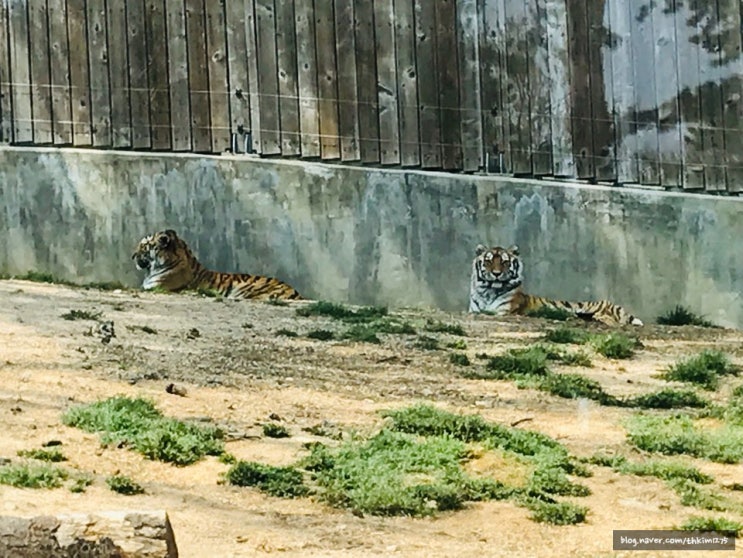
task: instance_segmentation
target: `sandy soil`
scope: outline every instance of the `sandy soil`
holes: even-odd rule
[[[102,448],[96,436],[62,425],[60,416],[69,406],[120,394],[151,397],[165,414],[185,418],[210,418],[230,435],[226,450],[238,457],[277,465],[290,464],[304,454],[303,443],[322,439],[304,430],[325,421],[343,429],[371,432],[383,423],[378,411],[426,401],[455,412],[478,413],[489,420],[507,424],[527,418],[520,426],[554,436],[580,457],[602,450],[630,453],[621,422],[633,411],[552,397],[534,390],[518,390],[512,383],[462,379],[446,352],[415,349],[413,336],[385,336],[382,346],[341,341],[322,342],[274,335],[282,327],[302,334],[315,328],[340,329],[331,319],[296,317],[297,304],[287,307],[259,303],[222,301],[190,295],[169,295],[133,292],[106,292],[19,281],[0,281],[0,457],[15,458],[17,450],[34,448],[51,439],[62,440],[68,468],[92,473],[96,480],[84,494],[71,494],[68,489],[34,490],[0,487],[0,514],[25,515],[111,509],[167,509],[173,524],[181,557],[286,556],[616,556],[612,551],[612,529],[669,528],[694,515],[722,515],[741,521],[735,514],[713,513],[682,506],[677,495],[657,480],[623,476],[595,466],[593,477],[581,480],[593,494],[575,500],[591,508],[587,523],[566,528],[531,522],[528,511],[510,502],[474,503],[465,509],[425,519],[360,517],[309,499],[285,500],[266,496],[256,490],[226,486],[216,483],[227,467],[211,457],[185,468],[149,461],[126,449]],[[707,346],[724,349],[743,365],[743,334],[737,331],[647,326],[635,330],[645,345],[630,361],[615,361],[594,356],[594,367],[578,370],[617,395],[641,394],[668,385],[654,376],[667,364]],[[467,331],[468,356],[533,343],[553,323],[531,319],[499,319],[406,308],[397,313],[419,324],[430,318],[461,324]],[[64,320],[60,315],[73,309],[100,312],[115,323],[116,337],[107,345],[88,333],[93,322]],[[145,487],[146,495],[122,496],[109,491],[103,479],[116,472],[133,477]],[[743,467],[689,460],[716,478],[714,486],[743,481]],[[278,440],[261,436],[261,426],[272,413],[280,417],[293,436]],[[187,389],[186,398],[166,393],[164,388],[173,381]],[[457,338],[443,334],[434,334],[444,343]],[[724,397],[733,381],[712,397]],[[645,556],[672,555],[646,552]],[[197,327],[199,337],[188,334]]]

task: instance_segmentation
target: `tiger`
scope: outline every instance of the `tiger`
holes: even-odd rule
[[[143,290],[162,289],[169,291],[192,290],[207,290],[225,298],[242,299],[305,300],[298,291],[288,284],[272,277],[239,273],[223,273],[208,269],[200,263],[187,244],[173,229],[167,229],[142,238],[132,255],[136,268],[146,272],[142,285]]]
[[[518,248],[514,245],[507,249],[500,247],[487,248],[480,243],[476,249],[472,267],[469,304],[469,311],[473,313],[490,312],[498,316],[513,315],[523,315],[543,307],[560,309],[588,321],[597,321],[609,325],[623,325],[627,324],[641,326],[643,322],[620,306],[606,300],[585,302],[572,302],[555,300],[523,293],[522,286],[524,278],[523,267]]]

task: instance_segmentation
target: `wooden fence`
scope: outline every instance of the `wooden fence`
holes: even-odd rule
[[[247,151],[267,155],[469,172],[483,170],[529,176],[553,176],[731,193],[743,192],[743,69],[741,65],[741,4],[734,0],[450,0],[3,0],[0,6],[0,140],[5,143],[213,153]]]

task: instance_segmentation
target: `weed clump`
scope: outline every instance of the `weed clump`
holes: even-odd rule
[[[43,488],[49,489],[61,487],[63,481],[67,479],[68,475],[64,469],[45,463],[41,464],[29,463],[13,463],[0,466],[0,484],[8,485],[20,488],[30,488],[34,489]]]
[[[673,365],[661,376],[667,380],[693,383],[709,391],[718,388],[720,376],[738,374],[738,368],[732,364],[726,355],[719,351],[705,350],[696,355]]]
[[[707,517],[693,516],[681,525],[678,529],[696,531],[712,531],[733,533],[735,536],[739,537],[743,531],[743,524],[723,517]]]
[[[426,324],[425,329],[430,332],[437,333],[442,333],[459,336],[467,336],[466,332],[462,326],[458,324],[449,324],[439,321],[429,319]]]
[[[574,316],[572,313],[560,308],[544,305],[546,306],[541,306],[534,310],[530,310],[525,315],[529,317],[540,318],[557,321],[565,321]]]
[[[302,473],[292,467],[276,467],[253,462],[239,461],[226,472],[226,479],[230,484],[238,486],[253,486],[264,492],[276,497],[293,498],[304,496],[309,493],[308,487],[304,484]]]
[[[693,408],[703,408],[708,406],[709,402],[698,395],[694,391],[688,390],[663,389],[657,392],[642,395],[631,398],[626,401],[627,406],[637,407],[649,409],[669,409],[686,407]]]
[[[129,477],[121,475],[114,475],[106,479],[106,483],[112,491],[124,495],[131,495],[142,494],[145,492],[143,487]]]
[[[591,341],[596,351],[608,358],[619,359],[627,359],[633,356],[638,343],[636,339],[632,338],[620,333],[611,333],[604,335],[597,335],[592,337]]]
[[[449,355],[449,359],[452,364],[463,366],[469,366],[472,364],[466,354],[462,353],[452,353]]]
[[[559,328],[550,330],[544,335],[544,340],[552,343],[561,344],[584,344],[589,340],[590,336],[587,332],[576,328],[560,327]]]
[[[262,426],[263,433],[266,437],[277,438],[286,438],[291,436],[287,428],[283,425],[276,423],[267,423]]]
[[[675,326],[692,325],[709,328],[718,327],[709,321],[697,315],[681,305],[677,305],[671,310],[656,318],[656,323],[663,325]]]
[[[316,340],[321,341],[328,341],[334,339],[334,332],[328,330],[322,329],[317,330],[313,330],[307,333],[306,336],[307,338]]]
[[[88,311],[74,309],[61,315],[60,317],[66,320],[72,321],[77,320],[87,320],[96,321],[101,317],[102,313],[100,312],[90,312]]]
[[[66,456],[58,449],[54,448],[49,450],[45,449],[21,450],[17,452],[18,456],[42,461],[55,463],[65,461],[67,460]]]

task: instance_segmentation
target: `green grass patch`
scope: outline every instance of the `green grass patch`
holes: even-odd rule
[[[14,487],[38,489],[40,488],[51,489],[60,487],[67,478],[68,474],[65,470],[53,465],[45,463],[13,463],[0,466],[0,484],[9,485]]]
[[[420,335],[414,344],[416,348],[424,350],[437,350],[441,348],[438,339],[434,337]]]
[[[587,507],[578,505],[568,502],[546,502],[539,499],[535,498],[530,500],[526,503],[526,507],[532,512],[532,520],[539,522],[548,523],[556,525],[571,525],[581,523],[585,521],[588,511]]]
[[[453,364],[460,366],[470,366],[471,364],[470,360],[466,354],[462,353],[451,353],[449,356],[449,361]]]
[[[567,327],[558,327],[560,328],[549,330],[544,336],[544,340],[552,343],[561,344],[583,344],[589,341],[590,336],[588,332],[580,329]]]
[[[738,367],[734,366],[726,355],[719,351],[705,350],[696,355],[672,365],[662,376],[666,380],[692,383],[708,390],[713,390],[718,387],[720,376],[729,375],[737,375]]]
[[[615,397],[605,392],[599,383],[582,375],[574,374],[550,374],[539,380],[537,388],[559,397],[571,399],[584,398],[596,401],[603,405],[619,405],[620,403]]]
[[[288,306],[289,304],[287,301],[276,297],[272,297],[265,301],[266,304],[274,306]]]
[[[287,428],[283,425],[276,423],[265,423],[262,428],[264,436],[274,438],[286,438],[291,436]]]
[[[547,354],[542,347],[537,346],[524,349],[511,349],[501,355],[490,357],[486,365],[486,371],[491,373],[493,379],[507,379],[516,376],[543,376],[549,373],[547,365]]]
[[[17,456],[48,462],[52,462],[54,463],[68,460],[61,450],[55,448],[53,449],[43,449],[21,450],[17,452]]]
[[[352,322],[366,322],[381,318],[387,315],[388,311],[386,307],[362,307],[355,310],[343,305],[326,301],[318,301],[302,307],[296,310],[297,315],[303,317],[318,316],[329,317],[335,319]]]
[[[131,495],[142,494],[145,492],[143,487],[129,477],[121,475],[113,475],[105,480],[111,491],[124,495]]]
[[[730,502],[723,496],[711,490],[707,489],[692,481],[682,479],[677,480],[673,480],[668,483],[680,497],[680,503],[685,506],[693,507],[701,509],[717,511],[724,511],[729,510],[732,506]]]
[[[678,305],[672,309],[656,318],[656,323],[663,325],[677,326],[692,325],[711,328],[716,326],[709,321],[699,316],[682,306]]]
[[[387,317],[383,319],[373,321],[368,325],[378,333],[404,335],[413,335],[417,333],[415,328],[408,322],[402,321]]]
[[[273,333],[277,336],[281,336],[293,338],[298,336],[296,332],[288,329],[282,328],[277,330]]]
[[[591,343],[596,351],[608,358],[617,359],[627,359],[633,356],[638,343],[637,339],[635,339],[620,333],[610,333],[602,335],[595,335],[591,337]]]
[[[687,390],[664,389],[659,391],[630,398],[626,400],[626,405],[629,406],[650,409],[670,409],[687,407],[692,408],[706,408],[710,403],[693,391]]]
[[[678,461],[663,459],[650,459],[639,462],[633,462],[622,456],[613,456],[595,455],[588,459],[588,463],[610,467],[619,473],[653,477],[663,480],[686,480],[701,484],[710,484],[714,479],[710,476],[701,472],[697,468]]]
[[[302,473],[293,467],[276,467],[253,462],[239,461],[226,472],[226,479],[229,484],[246,487],[254,487],[273,496],[287,498],[294,498],[304,496],[309,493],[308,487],[304,484]]]
[[[322,329],[318,329],[320,330],[315,330],[309,331],[306,335],[307,338],[316,340],[321,341],[328,341],[334,339],[335,335],[333,331]]]
[[[91,475],[87,474],[83,474],[76,477],[73,482],[69,488],[70,492],[75,493],[85,493],[88,486],[92,485],[94,479]]]
[[[78,310],[74,309],[61,315],[60,317],[66,320],[72,321],[75,320],[97,320],[101,317],[102,313],[100,312],[91,312],[83,310]]]
[[[63,416],[63,424],[80,428],[86,431],[100,433],[104,444],[126,444],[150,459],[168,462],[178,465],[188,465],[197,461],[206,455],[220,455],[223,451],[222,432],[215,428],[193,424],[162,416],[151,401],[139,398],[135,399],[118,396],[106,400],[71,408]]]
[[[351,327],[342,334],[343,339],[351,340],[351,341],[368,343],[379,344],[382,342],[377,335],[377,331],[367,325],[362,324],[358,324]]]
[[[688,415],[679,415],[664,417],[645,415],[636,415],[627,422],[627,436],[630,443],[639,449],[650,452],[671,455],[685,454],[722,463],[739,463],[743,458],[743,428],[733,425],[725,425],[715,428],[701,428]]]
[[[442,333],[459,336],[467,336],[466,332],[462,326],[458,324],[451,324],[440,321],[428,319],[424,329],[429,332]]]
[[[468,347],[466,342],[464,340],[458,339],[453,341],[446,344],[446,348],[448,348],[458,350],[467,350]]]
[[[695,531],[705,531],[730,532],[739,537],[743,531],[743,524],[723,517],[708,517],[692,516],[677,528],[677,529]]]
[[[541,306],[534,310],[528,311],[525,315],[529,317],[546,319],[556,321],[565,321],[574,316],[574,314],[563,309],[544,305],[546,306]]]

